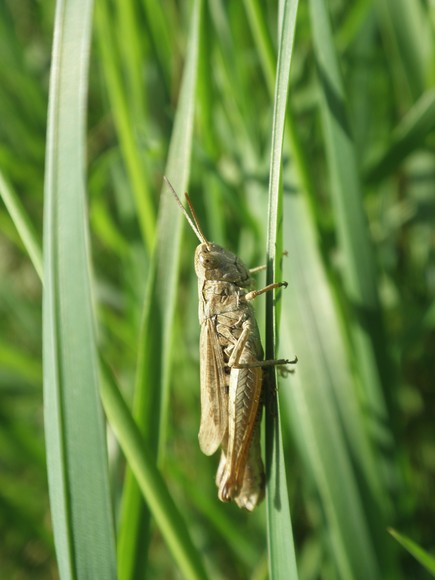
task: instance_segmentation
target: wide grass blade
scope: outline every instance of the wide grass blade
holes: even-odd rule
[[[64,578],[116,578],[114,530],[109,487],[105,426],[99,398],[98,363],[93,302],[91,294],[90,262],[85,189],[85,132],[88,67],[93,3],[87,0],[60,0],[57,5],[54,39],[46,159],[44,233],[44,390],[46,447],[51,509],[60,576]]]
[[[288,351],[297,351],[299,361],[292,388],[281,391],[286,400],[286,407],[300,451],[322,501],[322,514],[328,525],[328,538],[334,554],[334,565],[342,577],[356,578],[378,577],[381,560],[384,565],[389,557],[383,532],[382,509],[386,513],[390,506],[385,499],[385,491],[376,456],[369,441],[366,418],[361,410],[357,387],[349,360],[347,337],[317,245],[314,217],[310,201],[289,183],[284,198],[284,246],[289,252],[289,259],[284,261],[289,287],[283,295],[283,316],[282,337]],[[354,149],[346,123],[344,96],[324,2],[312,0],[311,12],[319,74],[322,84],[322,100],[325,138],[343,253],[347,260],[345,273],[351,300],[373,309],[377,307],[377,290],[370,245],[363,212]],[[365,370],[369,389],[370,410],[385,412],[379,375],[374,356],[374,347],[355,322],[352,327],[357,335],[359,361]],[[384,441],[390,442],[388,431],[380,430]],[[359,259],[363,264],[350,263]],[[375,377],[377,384],[368,380]]]
[[[140,343],[133,414],[148,444],[155,462],[162,459],[166,428],[172,339],[181,238],[181,211],[167,191],[161,198],[157,230],[157,239],[146,292]],[[166,175],[178,192],[184,191],[187,184],[191,150],[198,56],[199,50],[202,1],[196,0],[193,7],[188,50],[166,170]],[[144,505],[136,482],[128,475],[124,492],[119,547],[120,574],[122,578],[131,578],[143,568],[144,546],[147,542],[149,522],[149,513]]]
[[[301,195],[286,191],[284,198],[285,225],[284,230],[284,247],[288,248],[289,256],[284,262],[285,277],[290,283],[283,295],[283,305],[281,331],[281,350],[298,353],[299,361],[290,384],[279,391],[301,455],[307,469],[307,477],[313,478],[322,503],[335,563],[342,577],[351,578],[379,577],[371,535],[352,466],[355,461],[370,478],[370,494],[381,498],[375,466],[372,461],[359,408],[342,330],[327,277],[324,271],[307,199]]]
[[[393,379],[379,302],[377,277],[373,249],[364,208],[356,152],[347,116],[347,102],[332,35],[329,18],[324,0],[310,0],[314,45],[321,88],[321,110],[333,205],[336,218],[339,245],[342,258],[342,276],[352,314],[349,325],[353,340],[357,363],[367,403],[367,417],[377,445],[382,445],[391,452],[393,443],[389,426],[389,415],[384,394]],[[388,467],[379,455],[381,474],[385,483],[393,474],[387,473]]]
[[[266,408],[266,461],[268,482],[267,487],[268,538],[269,554],[269,569],[271,578],[297,578],[297,573],[292,531],[279,418],[279,408],[275,392],[275,378],[272,371]],[[277,247],[282,248],[282,244],[278,240],[278,220],[283,218],[279,210],[279,201],[284,133],[290,69],[298,4],[298,2],[284,1],[278,58],[272,130],[269,191],[267,261],[267,284],[275,282],[275,266]],[[276,336],[272,293],[267,293],[266,298],[266,359],[271,360],[275,358],[274,342]]]

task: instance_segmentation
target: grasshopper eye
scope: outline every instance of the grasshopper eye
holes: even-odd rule
[[[205,267],[209,268],[213,268],[217,266],[219,261],[217,257],[209,253],[202,252],[200,256],[200,263]]]

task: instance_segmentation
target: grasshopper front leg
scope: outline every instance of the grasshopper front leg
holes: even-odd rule
[[[258,296],[274,289],[282,287],[287,287],[288,283],[284,281],[285,282],[279,282],[270,284],[259,290],[255,290],[248,293],[244,296],[245,300],[249,301],[254,299]]]
[[[297,355],[293,360],[282,359],[259,361],[252,361],[248,363],[240,364],[239,362],[240,356],[249,337],[249,329],[244,325],[244,329],[238,341],[230,358],[229,366],[235,368],[248,368],[275,366],[278,366],[290,364],[296,364],[298,361]],[[284,281],[282,282],[273,283],[266,286],[261,289],[252,291],[245,294],[243,298],[247,301],[253,300],[258,296],[277,288],[284,287],[285,289],[288,285],[288,283]],[[261,265],[258,269],[264,269]],[[256,268],[252,270],[258,270]]]
[[[262,264],[264,265],[256,266],[258,267],[249,268],[249,272],[250,274],[254,273],[258,273],[258,272],[266,270],[267,268],[266,264]]]

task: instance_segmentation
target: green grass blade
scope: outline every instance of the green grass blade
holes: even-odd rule
[[[347,117],[347,105],[343,83],[336,54],[327,10],[323,0],[310,0],[314,44],[321,87],[321,109],[332,199],[336,218],[339,244],[343,262],[342,275],[347,295],[353,314],[350,324],[358,365],[368,406],[367,413],[373,431],[378,443],[392,450],[392,437],[388,427],[389,421],[384,392],[392,380],[389,357],[380,308],[377,285],[378,284],[372,245],[363,204],[356,152]],[[387,481],[387,468],[381,460],[382,475]]]
[[[188,529],[156,465],[154,453],[149,449],[115,383],[106,375],[106,379],[102,384],[101,394],[106,414],[112,427],[148,506],[164,539],[167,543],[181,572],[185,578],[199,579],[207,577],[198,551],[192,543]]]
[[[169,93],[171,74],[174,64],[172,57],[172,49],[171,36],[173,32],[167,23],[168,14],[165,6],[160,3],[156,3],[151,0],[142,0],[143,8],[145,12],[152,42],[159,68],[165,81],[165,87]]]
[[[424,143],[426,138],[435,129],[435,88],[425,92],[408,112],[392,133],[390,142],[383,149],[372,151],[365,168],[364,175],[366,181],[374,184],[392,174],[409,155],[421,148]]]
[[[266,408],[266,469],[268,474],[267,485],[267,519],[268,561],[269,574],[271,578],[286,579],[298,579],[294,544],[285,465],[285,459],[282,440],[280,420],[280,407],[277,399],[274,412],[270,403]],[[276,411],[276,416],[271,415]]]
[[[130,114],[130,122],[133,127],[141,127],[144,122],[144,102],[147,97],[146,91],[144,89],[143,76],[137,73],[142,68],[143,59],[141,43],[141,39],[143,32],[142,28],[143,24],[139,16],[138,4],[134,3],[123,2],[122,0],[116,0],[115,7],[117,24],[116,29],[119,48],[119,55],[123,65],[122,69],[125,98],[128,99]],[[129,42],[124,42],[127,37]]]
[[[244,0],[244,4],[249,22],[256,44],[258,53],[261,63],[267,86],[272,92],[275,82],[275,54],[265,20],[261,12],[261,3],[257,0]]]
[[[284,549],[293,530],[299,577],[306,579],[419,578],[429,574],[387,531],[389,526],[402,529],[430,552],[429,534],[435,513],[430,477],[434,456],[433,421],[429,401],[434,376],[435,268],[433,247],[434,169],[435,3],[427,0],[325,1],[333,25],[313,51],[313,40],[324,28],[325,12],[317,9],[310,20],[310,3],[299,3],[286,115],[280,191],[276,212],[275,280],[287,280],[289,287],[276,295],[276,357],[300,357],[288,381],[279,375],[279,423],[271,455],[279,469],[267,467],[269,491],[289,498],[282,506],[282,536],[269,542]],[[56,201],[71,242],[63,253],[50,255],[72,271],[60,293],[58,270],[52,268],[51,286],[59,297],[52,310],[62,322],[44,327],[69,333],[55,352],[71,354],[83,344],[77,372],[95,352],[84,335],[63,322],[83,283],[73,259],[80,250],[77,211],[71,210],[73,180],[85,183],[92,249],[92,289],[97,301],[99,358],[109,362],[124,402],[132,409],[135,383],[145,383],[142,411],[136,414],[146,455],[139,459],[138,433],[115,396],[108,412],[127,454],[109,430],[109,466],[112,506],[120,532],[119,580],[199,575],[187,561],[200,558],[210,578],[268,578],[267,500],[251,514],[217,500],[215,477],[219,456],[205,457],[198,448],[199,386],[197,281],[192,261],[196,240],[162,184],[177,107],[183,116],[180,88],[185,69],[193,2],[100,0],[97,6],[89,80],[71,88],[71,99],[88,84],[86,149],[80,144],[87,175],[79,168],[69,132],[59,133],[53,152],[68,146],[63,169],[72,163],[71,178]],[[43,229],[43,189],[48,97],[47,68],[50,64],[55,2],[0,1],[0,171],[9,189],[0,203],[0,492],[0,577],[50,579],[57,567],[44,452],[41,284],[33,264],[43,268],[39,236],[60,220],[51,209]],[[192,146],[190,120],[186,118],[188,140],[170,155],[180,159],[186,172],[168,175],[181,196],[188,189],[206,237],[235,252],[250,267],[265,262],[271,129],[280,30],[284,1],[203,2]],[[77,397],[71,401],[53,389],[46,397],[47,410],[58,414],[46,428],[52,435],[48,456],[53,471],[53,446],[58,443],[60,475],[73,473],[66,459],[76,436],[71,418],[86,386],[90,398],[96,390],[83,374],[73,383]],[[352,221],[354,212],[366,217],[377,270],[360,269],[379,296],[380,308],[372,309],[349,292],[349,278],[359,270],[358,255],[344,252],[347,225],[366,244]],[[64,489],[53,512],[58,553],[62,537],[61,577],[76,576],[76,558],[70,500],[78,498]],[[370,346],[373,326],[361,324],[367,313],[385,323],[374,365],[357,338],[361,327]],[[179,233],[168,211],[181,221],[180,276],[171,279],[173,247]],[[82,50],[69,41],[64,55],[81,67]],[[387,402],[385,419],[375,416],[378,387]],[[257,320],[264,339],[264,296],[255,302]],[[141,195],[148,200],[151,230],[140,216]],[[332,52],[343,80],[337,85],[327,62]],[[88,324],[89,304],[84,300],[75,324]],[[131,497],[125,478],[136,481],[128,462],[142,483]],[[185,524],[172,520],[168,489]],[[101,536],[96,534],[88,541],[88,552],[100,550]],[[170,405],[166,416],[167,391],[161,391],[170,372]],[[170,229],[167,238],[159,234],[160,253],[155,252],[157,229]],[[87,12],[81,9],[80,32],[87,33]],[[51,373],[59,381],[67,368],[64,363]],[[264,271],[255,277],[258,289],[267,283]],[[81,185],[73,190],[78,204],[83,198]],[[394,354],[395,370],[381,353]],[[352,154],[362,179],[352,174]],[[66,18],[84,4],[76,0]],[[124,539],[132,555],[123,559]],[[339,195],[345,208],[339,220]],[[183,547],[187,532],[194,543]],[[127,497],[138,499],[127,510]],[[174,314],[172,293],[178,294]],[[80,125],[73,113],[70,124]],[[394,447],[387,436],[393,430]]]
[[[344,578],[377,578],[378,572],[371,534],[352,466],[353,462],[358,464],[363,472],[371,474],[370,495],[382,498],[361,417],[341,326],[317,245],[316,236],[307,198],[287,192],[284,197],[284,246],[289,252],[289,257],[284,259],[284,274],[290,285],[283,294],[283,312],[281,328],[281,348],[283,352],[296,352],[299,358],[294,375],[280,390],[281,403],[289,417],[301,456],[307,468],[306,477],[313,478],[324,509],[335,564]],[[371,506],[367,503],[367,514]]]
[[[321,497],[326,519],[330,527],[330,541],[334,554],[335,564],[343,577],[377,577],[379,570],[375,546],[384,545],[378,532],[370,529],[370,521],[382,522],[378,506],[387,506],[377,464],[371,451],[350,366],[341,324],[319,254],[308,200],[293,192],[285,196],[285,214],[284,247],[290,251],[290,259],[283,261],[291,274],[284,276],[291,284],[283,295],[284,313],[282,332],[288,352],[297,351],[300,360],[292,388],[284,391],[286,406],[301,451]],[[325,132],[328,153],[339,216],[341,238],[344,242],[347,261],[355,250],[353,234],[367,254],[362,256],[366,276],[370,274],[370,249],[359,194],[355,157],[342,110],[342,89],[324,5],[320,2],[311,2],[312,16],[319,70],[323,85]],[[353,265],[352,291],[376,302],[376,287],[373,272],[367,288],[360,289],[357,266]],[[357,550],[353,540],[356,536],[359,540]],[[358,479],[353,469],[358,464]],[[373,366],[369,369],[376,375],[377,369]],[[384,559],[389,558],[385,549]]]
[[[268,392],[269,399],[266,409],[266,462],[268,479],[267,496],[269,565],[270,578],[297,578],[296,559],[294,549],[283,452],[279,418],[279,413],[274,418],[272,409],[279,409],[275,393],[272,397]],[[278,242],[278,220],[282,217],[279,213],[279,200],[284,130],[290,70],[298,2],[284,2],[277,71],[272,132],[269,191],[267,261],[267,285],[275,281],[275,265],[277,246],[282,247]],[[274,359],[275,328],[272,293],[267,293],[266,298],[266,359]],[[270,393],[274,392],[275,378],[270,385]]]
[[[408,100],[415,101],[423,92],[427,77],[433,73],[432,57],[434,44],[433,39],[433,29],[430,24],[426,8],[423,3],[404,0],[381,0],[378,4],[378,9],[382,17],[381,22],[390,59],[394,60],[396,69],[400,71],[400,77],[395,70],[395,77],[396,86],[402,91],[405,86],[409,94]]]
[[[140,344],[134,407],[133,413],[156,460],[161,455],[165,440],[169,387],[172,326],[174,317],[181,236],[181,212],[170,194],[166,192],[161,198],[157,232],[157,241],[153,258],[145,302]],[[202,0],[197,0],[193,7],[190,39],[166,171],[167,176],[178,192],[185,191],[188,180],[192,138],[197,69],[200,39],[199,35]],[[129,475],[126,480],[119,546],[120,573],[122,578],[131,578],[141,570],[144,539],[142,534],[147,534],[149,516],[143,505],[137,485]]]
[[[46,164],[44,228],[44,390],[47,460],[52,519],[60,574],[61,578],[116,578],[114,532],[109,487],[104,419],[100,406],[96,342],[93,305],[91,296],[90,263],[85,191],[85,131],[88,64],[91,33],[92,1],[65,0],[57,3],[50,93]]]
[[[261,9],[257,0],[244,0],[245,6],[255,41],[267,87],[273,97],[275,80],[275,57],[271,39],[268,33],[266,24],[261,13]],[[292,162],[295,166],[298,174],[298,179],[302,187],[309,195],[314,196],[314,190],[313,181],[309,171],[309,164],[306,153],[301,144],[301,139],[291,107],[287,107],[286,114],[286,138],[289,142],[291,150]]]
[[[101,60],[107,81],[108,92],[115,125],[119,138],[122,153],[137,209],[137,217],[141,230],[146,250],[150,253],[152,251],[155,238],[155,212],[151,197],[150,189],[144,167],[135,133],[135,128],[133,116],[128,96],[121,73],[121,66],[113,31],[116,27],[116,18],[111,18],[109,0],[103,0],[96,4],[96,15],[95,15],[98,44],[101,55]]]
[[[393,529],[388,529],[389,533],[418,561],[423,565],[432,576],[435,576],[435,558],[428,553],[412,540],[406,536],[399,533]]]
[[[15,192],[0,171],[0,194],[15,226],[27,251],[35,269],[40,279],[42,280],[43,274],[42,252],[41,245],[33,226],[27,215],[25,210]]]

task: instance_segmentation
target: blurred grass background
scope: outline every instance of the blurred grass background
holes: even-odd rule
[[[329,40],[321,11],[323,2],[300,5],[291,74],[283,175],[284,197],[282,277],[290,283],[282,302],[279,354],[301,359],[294,375],[281,382],[280,393],[288,487],[300,578],[369,577],[357,571],[359,558],[380,578],[424,578],[426,573],[385,531],[389,525],[432,552],[435,546],[433,485],[435,474],[435,306],[434,214],[435,206],[435,57],[434,46],[435,6],[430,1],[326,1],[334,33]],[[96,4],[90,74],[87,145],[87,185],[95,295],[98,307],[98,347],[130,404],[133,399],[144,299],[150,275],[161,192],[189,38],[191,3],[101,0]],[[264,264],[273,92],[277,46],[278,3],[205,1],[202,14],[193,139],[188,188],[207,237],[237,252],[248,265]],[[57,577],[49,510],[44,447],[42,390],[41,283],[14,223],[10,206],[0,205],[0,263],[0,416],[0,575],[6,578]],[[193,270],[194,235],[185,231],[180,252],[180,279],[172,282],[177,295],[172,341],[169,403],[158,464],[211,577],[261,578],[267,575],[266,519],[264,506],[251,515],[217,503],[214,481],[216,461],[201,455],[197,442],[199,419],[199,384],[196,280]],[[0,167],[3,197],[8,190],[32,225],[36,247],[41,244],[48,88],[55,5],[53,1],[5,0],[0,4]],[[149,577],[177,577],[177,570],[157,525],[151,524],[148,554],[142,561]],[[109,434],[111,490],[115,514],[120,514],[124,466],[113,436]],[[258,301],[260,327],[264,304]]]

